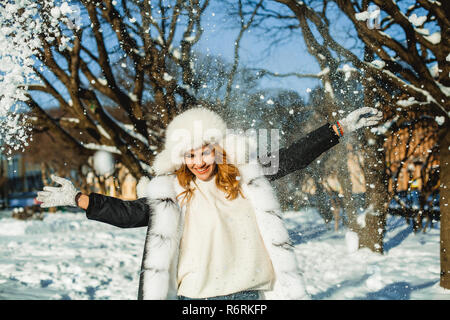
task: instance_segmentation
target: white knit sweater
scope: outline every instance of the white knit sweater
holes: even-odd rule
[[[204,181],[197,179],[191,184],[195,189],[192,199],[187,205],[184,229],[180,245],[180,250],[178,270],[178,295],[194,298],[201,298],[225,295],[245,290],[271,290],[275,277],[271,261],[260,234],[254,212],[250,202],[239,195],[235,200],[229,200],[225,198],[226,194],[216,187],[214,178],[208,181]]]

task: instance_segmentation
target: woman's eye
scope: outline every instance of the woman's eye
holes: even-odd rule
[[[203,156],[206,156],[210,154],[212,152],[209,150],[204,152],[203,151]]]

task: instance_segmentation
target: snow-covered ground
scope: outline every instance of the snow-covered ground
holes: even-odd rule
[[[20,221],[8,217],[11,213],[4,212],[3,217],[0,221],[0,299],[135,299],[137,295],[138,277],[145,236],[145,228],[132,229],[121,229],[105,224],[88,220],[83,213],[65,213],[47,214],[43,221]]]
[[[0,299],[136,299],[140,264],[146,228],[122,229],[86,219],[84,213],[66,213],[47,214],[43,221],[22,221],[11,219],[11,211],[2,211],[0,215]],[[366,249],[355,251],[351,249],[352,241],[345,229],[336,232],[326,225],[314,209],[306,209],[300,212],[286,212],[285,216],[296,250],[301,270],[303,270],[306,286],[313,299],[450,299],[450,291],[439,288],[439,224],[424,234],[414,234],[401,217],[389,217],[388,221],[384,255],[375,254]]]

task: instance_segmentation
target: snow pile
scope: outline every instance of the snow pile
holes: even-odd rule
[[[414,26],[419,27],[423,25],[426,22],[427,18],[426,16],[422,16],[418,17],[415,13],[408,17],[409,22],[411,22]]]
[[[364,12],[355,13],[355,18],[359,21],[367,21],[365,20],[369,19],[369,12],[365,11],[362,11]]]
[[[173,79],[173,77],[167,73],[164,73],[163,75],[163,79],[168,82],[172,81]]]
[[[360,13],[355,13],[355,16],[356,20],[361,21],[372,20],[378,18],[380,15],[380,9],[376,6],[371,6],[370,10],[366,11],[358,12]]]
[[[94,154],[93,159],[93,163],[94,169],[98,175],[107,175],[111,174],[114,170],[114,159],[111,153],[103,150],[99,150]]]
[[[342,67],[342,69],[338,69],[338,71],[343,71],[345,76],[345,77],[344,81],[348,81],[348,79],[350,79],[352,72],[357,72],[357,69],[354,68],[348,65],[349,64],[344,64]]]
[[[84,213],[66,213],[46,214],[43,221],[21,221],[10,218],[11,211],[0,213],[0,299],[136,299],[140,265],[145,237],[146,228],[122,229],[86,219]],[[326,225],[315,209],[307,208],[299,212],[290,211],[283,214],[295,249],[300,269],[303,273],[307,289],[313,299],[450,299],[450,291],[439,288],[439,224],[425,234],[414,234],[401,217],[389,217],[385,241],[385,255],[376,254],[367,249],[356,250],[358,242],[357,235],[344,229],[334,233],[332,225]]]
[[[441,40],[441,34],[440,32],[436,32],[429,36],[427,36],[423,37],[428,41],[435,45],[439,44]]]
[[[375,59],[377,60],[372,61],[371,64],[380,69],[384,68],[385,64],[385,62],[381,60]]]
[[[445,121],[445,117],[443,116],[437,116],[436,115],[435,120],[438,124],[440,126],[442,126],[443,125]]]
[[[352,253],[357,251],[359,247],[359,239],[358,234],[352,231],[347,231],[345,234],[345,238],[347,250],[348,253]]]

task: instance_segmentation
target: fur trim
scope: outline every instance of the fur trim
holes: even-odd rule
[[[142,198],[146,196],[146,190],[150,180],[148,177],[144,176],[139,181],[136,186],[136,190],[137,196],[138,198]]]
[[[156,175],[161,175],[169,172],[173,172],[177,170],[177,169],[182,165],[176,162],[172,162],[171,158],[170,151],[165,149],[155,156],[152,167]]]
[[[149,270],[142,275],[143,279],[143,285],[142,289],[143,293],[143,300],[161,300],[166,299],[166,292],[168,292],[169,276],[168,272],[161,272]]]
[[[179,248],[184,222],[184,211],[176,201],[161,201],[174,198],[172,197],[182,191],[182,187],[178,183],[176,176],[171,176],[157,176],[147,184],[147,193],[152,208],[150,222],[144,252],[141,276],[141,298],[146,299],[175,299],[177,291],[177,271]],[[267,299],[309,299],[297,263],[295,254],[282,218],[280,206],[272,188],[262,173],[262,168],[257,165],[246,164],[239,167],[242,177],[241,185],[244,195],[249,198],[255,213],[257,223],[265,246],[269,254],[275,273],[275,282],[272,290],[261,291],[261,297]]]
[[[173,180],[173,176],[167,175],[162,175],[160,176],[156,176],[151,180],[147,177],[142,177],[139,181],[136,188],[138,197],[139,198],[145,197],[155,199],[163,199],[168,198],[175,199],[176,195],[174,189],[171,185],[171,183]]]
[[[293,249],[291,245],[289,235],[283,221],[280,207],[273,190],[265,177],[257,174],[258,170],[252,170],[246,171],[245,168],[241,168],[244,177],[250,177],[248,184],[241,185],[244,193],[250,200],[255,211],[256,219],[266,248],[271,259],[276,276],[274,287],[271,291],[264,291],[263,296],[267,299],[309,299],[301,276]]]
[[[148,202],[151,208],[150,217],[150,225],[147,231],[146,244],[145,242],[141,274],[142,294],[142,299],[166,299],[171,297],[176,290],[176,281],[172,281],[175,275],[173,271],[177,261],[173,261],[178,255],[178,248],[181,235],[180,228],[180,209],[175,197],[175,191],[173,185],[174,176],[158,176],[149,181],[143,179],[140,188],[141,192],[148,198]]]
[[[239,165],[238,168],[240,172],[241,178],[241,182],[246,184],[253,183],[257,184],[257,180],[258,178],[263,176],[263,172],[261,166],[256,164],[245,164],[243,165]]]

